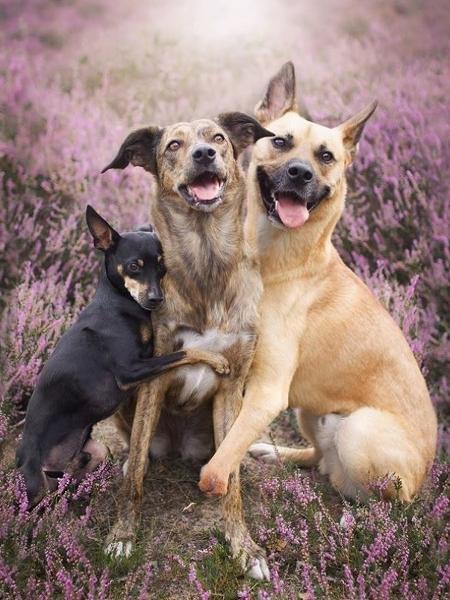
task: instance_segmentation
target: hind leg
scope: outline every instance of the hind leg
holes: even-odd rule
[[[409,501],[420,486],[426,473],[427,466],[414,440],[403,425],[399,416],[372,408],[366,407],[345,416],[332,414],[321,417],[317,425],[316,436],[323,454],[320,466],[322,472],[328,474],[333,487],[347,497],[365,499],[369,494],[371,481],[390,475],[398,476],[402,485],[399,496],[402,500]],[[387,487],[385,494],[386,498],[395,497],[396,492],[393,484]]]
[[[300,431],[305,438],[311,443],[311,446],[306,448],[292,448],[280,446],[276,446],[266,443],[256,443],[251,446],[249,450],[250,454],[254,457],[269,463],[283,462],[291,462],[306,467],[310,467],[318,464],[322,456],[322,454],[317,442],[315,432],[318,417],[299,409],[295,409],[295,411]]]

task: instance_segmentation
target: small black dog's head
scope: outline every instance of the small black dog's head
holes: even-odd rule
[[[117,289],[130,296],[143,308],[147,310],[157,309],[162,303],[164,299],[161,283],[165,270],[162,247],[159,239],[151,226],[146,226],[136,231],[120,234],[111,227],[89,204],[86,210],[86,220],[96,248],[104,252],[106,272],[109,280]]]

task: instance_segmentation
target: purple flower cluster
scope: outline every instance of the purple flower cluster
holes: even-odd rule
[[[178,577],[189,594],[200,598],[218,597],[228,585],[227,597],[254,598],[359,598],[444,598],[449,592],[449,470],[450,436],[448,402],[450,228],[448,181],[450,162],[449,80],[445,60],[450,51],[448,9],[444,0],[419,3],[382,1],[368,6],[351,0],[315,2],[260,1],[243,35],[213,38],[204,52],[200,37],[194,45],[184,22],[198,17],[192,4],[177,3],[177,12],[163,3],[115,2],[95,0],[0,2],[2,49],[0,60],[0,373],[0,596],[7,598],[150,598],[160,578]],[[101,507],[117,483],[117,469],[105,465],[77,486],[67,478],[60,480],[60,496],[47,498],[38,511],[28,512],[22,483],[12,469],[13,459],[1,450],[17,443],[23,414],[42,366],[58,339],[92,296],[99,266],[82,218],[88,201],[121,230],[146,223],[152,188],[151,177],[139,168],[99,175],[130,129],[151,123],[161,124],[236,109],[251,112],[271,74],[288,58],[296,63],[301,95],[316,120],[334,126],[376,96],[381,104],[366,129],[350,174],[347,206],[334,240],[347,264],[369,285],[403,330],[426,377],[439,418],[439,458],[423,492],[409,507],[382,503],[379,493],[386,481],[378,482],[369,506],[345,505],[311,480],[284,472],[263,482],[253,531],[270,553],[271,583],[244,585],[230,565],[225,544],[215,539],[202,550],[192,549],[166,557],[157,569],[152,561],[152,542],[125,572],[114,570],[100,552],[109,525]],[[246,16],[240,11],[235,25],[241,28]],[[283,26],[283,35],[273,35],[277,22]],[[205,14],[214,3],[200,3]],[[167,32],[166,22],[173,23],[173,35]],[[254,20],[265,14],[267,23]]]

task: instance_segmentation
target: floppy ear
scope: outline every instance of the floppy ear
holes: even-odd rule
[[[341,132],[344,145],[350,156],[350,161],[352,161],[356,152],[358,143],[360,139],[366,123],[377,107],[377,101],[375,100],[361,111],[337,127]]]
[[[112,228],[94,209],[91,205],[87,205],[86,212],[86,219],[88,227],[93,238],[95,248],[103,251],[107,251],[116,245],[120,238],[119,233]]]
[[[148,127],[131,132],[122,144],[117,155],[110,164],[105,167],[101,172],[102,174],[110,169],[123,169],[130,163],[135,166],[140,166],[155,175],[157,170],[156,161],[156,157],[157,147],[163,131],[163,129],[156,127]]]
[[[297,110],[296,93],[295,69],[292,62],[287,62],[281,68],[272,78],[269,83],[264,98],[255,106],[255,117],[263,124],[279,118],[288,111],[293,111]]]
[[[217,117],[216,122],[226,131],[232,142],[235,152],[235,157],[248,146],[253,144],[259,139],[265,137],[272,137],[274,134],[260,125],[255,119],[243,113],[237,112],[230,112],[226,113],[222,113]]]

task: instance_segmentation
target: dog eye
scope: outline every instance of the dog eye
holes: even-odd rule
[[[322,151],[320,155],[320,159],[325,163],[329,163],[334,160],[334,158],[333,154],[329,151]]]
[[[284,138],[280,137],[274,137],[272,140],[272,142],[273,146],[277,148],[281,148],[285,147],[286,143],[286,141]]]
[[[140,267],[137,262],[132,262],[127,265],[127,270],[131,273],[136,273],[140,271]]]
[[[167,148],[172,151],[176,151],[181,147],[181,143],[175,139],[168,144]]]
[[[215,135],[213,139],[215,143],[221,143],[225,141],[225,137],[221,134],[219,133]]]

